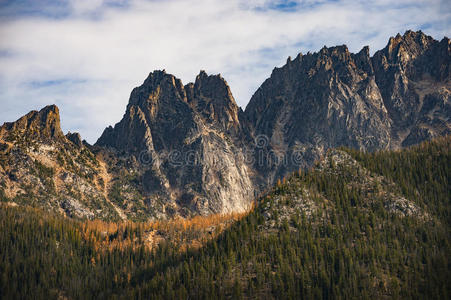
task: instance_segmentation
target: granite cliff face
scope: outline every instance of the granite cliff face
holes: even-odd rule
[[[188,215],[193,212],[203,214],[246,210],[254,196],[254,185],[252,181],[252,171],[241,155],[245,139],[246,131],[241,128],[238,108],[227,84],[221,76],[209,76],[203,71],[197,76],[195,82],[184,86],[180,80],[164,71],[156,71],[151,73],[141,86],[133,90],[123,119],[113,127],[107,128],[97,142],[97,146],[106,147],[137,158],[142,175],[140,180],[151,205],[165,214],[175,214]]]
[[[321,49],[318,53],[304,55],[300,54],[293,60],[289,58],[283,67],[274,69],[271,75],[255,93],[246,108],[245,114],[251,123],[254,136],[263,136],[268,139],[261,151],[262,163],[255,165],[260,174],[264,174],[269,184],[283,175],[300,167],[309,166],[329,148],[345,146],[372,151],[377,149],[396,148],[415,144],[430,138],[451,133],[451,106],[449,98],[451,88],[450,63],[451,59],[450,42],[448,37],[439,42],[421,32],[407,31],[403,36],[399,35],[390,39],[387,46],[371,57],[367,46],[355,55],[349,52],[346,46],[341,46]]]

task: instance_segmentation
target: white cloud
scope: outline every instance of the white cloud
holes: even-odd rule
[[[410,29],[421,29],[439,39],[449,32],[451,13],[447,2],[401,0],[394,4],[389,0],[365,1],[324,1],[298,0],[294,11],[274,9],[284,1],[204,0],[136,1],[80,1],[70,0],[70,14],[62,18],[46,18],[35,15],[0,21],[0,103],[3,108],[0,112],[0,122],[13,120],[32,109],[37,109],[46,104],[56,103],[61,109],[63,130],[78,131],[91,142],[95,142],[106,126],[118,122],[123,114],[132,88],[142,83],[149,72],[155,69],[164,69],[182,79],[185,84],[193,80],[201,68],[210,73],[221,73],[227,80],[239,105],[244,107],[255,90],[270,74],[273,67],[282,65],[290,54],[293,58],[300,51],[316,51],[324,45],[348,44],[350,50],[355,51],[368,44],[374,50],[384,47],[389,36]],[[111,6],[113,2],[124,7]]]

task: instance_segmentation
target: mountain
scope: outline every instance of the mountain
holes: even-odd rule
[[[247,210],[254,196],[253,171],[242,156],[246,142],[250,139],[246,130],[242,128],[240,121],[242,112],[238,107],[225,80],[220,75],[209,76],[202,70],[194,82],[184,86],[180,80],[164,71],[151,72],[142,85],[133,90],[123,119],[113,127],[107,128],[97,142],[96,146],[106,147],[136,157],[140,164],[142,176],[141,183],[151,202],[161,203],[158,209],[170,214],[190,215],[193,211],[198,214],[222,213]]]
[[[245,110],[245,114],[251,124],[254,136],[265,138],[265,147],[260,149],[264,162],[255,167],[272,183],[283,175],[300,167],[309,166],[330,148],[344,146],[371,151],[382,149],[395,149],[419,143],[430,138],[451,133],[451,105],[449,98],[451,87],[451,55],[450,40],[446,37],[439,42],[421,32],[408,31],[402,36],[391,37],[385,48],[370,56],[368,47],[364,47],[358,54],[350,53],[346,45],[322,49],[317,53],[299,54],[293,61],[289,58],[283,67],[274,69],[271,75],[254,94]]]
[[[60,127],[59,109],[54,105],[49,105],[39,111],[32,111],[15,122],[8,122],[0,127],[0,138],[5,139],[14,140],[20,138],[30,139],[33,138],[41,139],[48,142],[61,141],[64,135]]]
[[[368,46],[356,54],[349,52],[346,46],[325,47],[317,53],[299,54],[293,61],[290,57],[284,66],[274,69],[271,75],[253,95],[245,111],[238,107],[224,78],[201,71],[193,83],[183,84],[180,79],[163,71],[152,71],[142,84],[131,92],[124,116],[116,125],[107,127],[94,146],[88,144],[76,133],[62,134],[58,111],[54,105],[37,112],[32,112],[12,123],[5,123],[0,129],[0,195],[9,202],[43,207],[76,217],[143,220],[247,211],[257,196],[291,172],[309,168],[326,154],[328,149],[344,146],[362,150],[400,149],[436,137],[451,134],[451,105],[449,98],[451,88],[450,53],[450,40],[446,37],[439,42],[421,32],[408,31],[403,35],[390,38],[386,47],[370,56]]]
[[[110,200],[110,183],[119,173],[113,174],[108,171],[102,153],[95,153],[89,145],[82,141],[79,133],[69,133],[65,136],[60,127],[59,109],[53,104],[38,111],[32,111],[15,122],[7,123],[0,127],[0,199],[15,204],[33,206],[59,212],[67,216],[81,218],[97,218],[117,220],[121,218],[132,217],[134,214],[126,214],[126,209],[122,210]],[[126,176],[127,172],[123,171],[121,176]]]
[[[255,207],[245,216],[218,233],[206,237],[193,225],[176,223],[119,223],[83,222],[20,207],[2,207],[0,214],[0,292],[4,298],[125,298],[167,299],[232,298],[298,299],[355,298],[388,299],[395,298],[448,299],[450,294],[451,213],[451,135],[398,151],[387,150],[370,153],[344,148],[330,150],[309,170],[296,172],[288,176],[257,200]],[[171,237],[178,236],[194,241],[200,236],[205,240],[202,245],[185,248]],[[156,248],[148,249],[156,237],[163,239]]]
[[[146,195],[163,212],[187,215],[191,212],[203,214],[244,210],[253,198],[289,172],[310,166],[330,148],[346,146],[363,150],[396,149],[421,142],[427,139],[451,133],[450,74],[450,43],[448,37],[439,42],[421,32],[408,31],[391,39],[385,48],[370,56],[368,46],[356,54],[349,52],[346,46],[324,48],[317,53],[297,56],[294,60],[288,59],[285,66],[275,69],[271,75],[254,94],[244,112],[236,104],[225,80],[219,76],[209,76],[203,71],[197,76],[195,82],[184,85],[180,80],[164,71],[155,71],[138,87],[132,91],[124,118],[116,125],[105,130],[95,145],[125,152],[138,158],[143,168],[142,184]]]

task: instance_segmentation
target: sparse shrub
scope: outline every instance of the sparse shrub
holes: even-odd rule
[[[5,193],[3,189],[1,187],[0,190],[0,202],[3,202],[8,201],[8,198],[7,198]]]
[[[43,164],[37,160],[35,160],[35,167],[37,171],[39,178],[44,179],[48,178],[53,177],[55,172],[53,168],[52,167],[48,167]]]
[[[58,152],[57,156],[57,160],[60,165],[63,166],[64,166],[65,162],[65,161],[62,154],[59,152]]]

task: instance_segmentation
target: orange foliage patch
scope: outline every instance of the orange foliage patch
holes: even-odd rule
[[[119,222],[106,222],[99,220],[86,221],[83,225],[83,238],[91,240],[94,244],[96,249],[105,250],[119,249],[120,250],[131,247],[135,249],[143,245],[149,249],[152,249],[162,242],[171,242],[179,247],[180,251],[184,251],[189,248],[197,248],[202,246],[210,239],[215,237],[232,224],[246,216],[253,209],[253,205],[250,210],[242,213],[218,214],[214,214],[207,216],[198,216],[187,219],[179,217],[170,220],[146,222],[133,222],[129,221]]]

